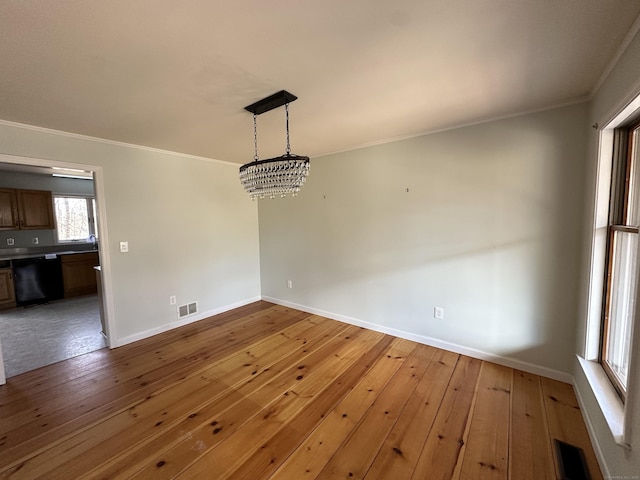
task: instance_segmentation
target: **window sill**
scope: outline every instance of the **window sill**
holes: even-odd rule
[[[578,359],[610,430],[616,443],[624,448],[629,449],[630,445],[625,442],[624,427],[624,405],[614,389],[604,371],[599,363],[587,360],[579,356]]]

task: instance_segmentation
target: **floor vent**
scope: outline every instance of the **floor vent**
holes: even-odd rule
[[[198,309],[197,302],[193,302],[191,303],[178,306],[178,318],[182,318],[187,316],[192,315],[198,312]]]
[[[560,480],[591,480],[585,460],[583,449],[556,439],[554,441],[560,476]]]

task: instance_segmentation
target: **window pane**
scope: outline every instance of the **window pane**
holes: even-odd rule
[[[89,237],[89,218],[87,208],[87,202],[85,198],[67,197],[55,197],[55,204],[58,238],[59,241],[66,241],[86,239]]]
[[[626,393],[631,335],[631,329],[633,321],[635,296],[636,290],[638,234],[621,231],[613,231],[613,251],[611,279],[611,295],[609,309],[609,315],[607,327],[604,360],[617,378]]]
[[[640,173],[638,170],[640,167],[640,158],[638,146],[640,142],[640,130],[636,129],[631,134],[631,154],[630,158],[632,159],[629,185],[628,204],[628,212],[627,225],[632,225],[636,226],[640,224]]]

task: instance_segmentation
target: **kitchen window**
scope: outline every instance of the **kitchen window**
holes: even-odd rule
[[[94,197],[54,195],[54,208],[56,220],[57,239],[59,243],[86,241],[97,238],[96,217],[96,206]]]
[[[631,336],[636,306],[636,297],[638,273],[638,243],[640,216],[640,124],[636,124],[629,128],[616,129],[614,140],[614,156],[609,207],[608,240],[606,263],[605,294],[605,302],[603,310],[602,331],[600,339],[600,363],[623,402],[627,394],[631,348]]]

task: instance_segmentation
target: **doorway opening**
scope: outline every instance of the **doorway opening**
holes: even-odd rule
[[[42,160],[0,155],[0,385],[9,378],[34,369],[109,346],[109,331],[105,316],[100,249],[101,236],[100,229],[105,223],[98,213],[95,167]],[[24,198],[41,200],[25,202]]]

